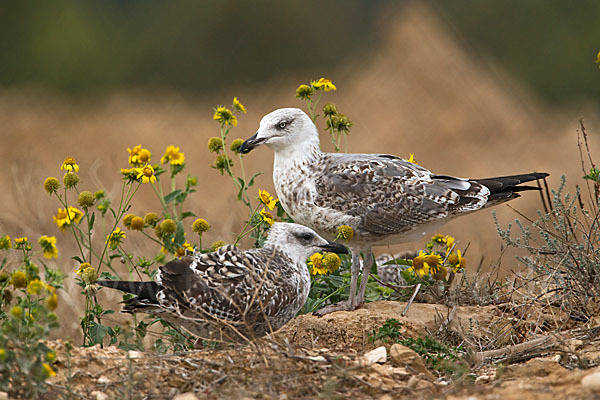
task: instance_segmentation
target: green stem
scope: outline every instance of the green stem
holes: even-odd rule
[[[155,183],[151,183],[152,187],[160,202],[163,209],[163,213],[166,215],[164,216],[168,215],[168,210],[167,205],[164,199],[162,188],[159,181],[158,185],[155,185]],[[156,186],[158,186],[158,190]]]
[[[333,292],[322,299],[316,304],[313,307],[310,312],[311,313],[315,311],[317,309],[327,300],[335,295],[342,293],[348,286],[345,283]]]
[[[242,231],[238,236],[234,244],[235,245],[237,245],[242,238],[246,235],[245,232],[245,230],[251,222],[253,218],[261,204],[260,201],[258,204],[251,214]],[[250,232],[252,231],[251,229]]]

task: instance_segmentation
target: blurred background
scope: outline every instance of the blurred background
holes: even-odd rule
[[[218,124],[212,120],[213,106],[228,105],[236,95],[247,108],[229,139],[250,137],[264,114],[280,107],[305,107],[295,96],[296,86],[325,76],[333,81],[339,90],[325,94],[321,103],[332,102],[354,122],[349,139],[349,152],[388,153],[406,157],[413,152],[418,163],[438,173],[475,178],[535,171],[551,172],[550,186],[557,187],[561,175],[566,174],[570,191],[583,181],[577,141],[578,119],[585,118],[594,154],[599,148],[600,71],[595,57],[600,49],[600,2],[590,0],[571,3],[556,0],[504,1],[459,0],[393,1],[378,0],[211,2],[140,0],[57,0],[52,2],[40,1],[0,3],[0,164],[4,173],[0,175],[0,233],[37,239],[42,234],[57,236],[60,258],[53,264],[72,276],[78,264],[69,258],[74,249],[71,236],[58,230],[51,220],[60,204],[46,195],[41,185],[48,174],[61,178],[60,165],[66,156],[74,156],[81,167],[80,191],[104,189],[112,197],[120,191],[119,168],[127,166],[127,149],[139,144],[150,150],[156,163],[168,145],[177,145],[185,153],[187,172],[199,178],[199,189],[189,201],[190,209],[213,225],[204,242],[233,241],[247,216],[245,207],[236,201],[233,183],[210,167],[215,157],[205,147],[209,137],[218,135]],[[448,223],[441,233],[455,235],[463,249],[469,243],[469,267],[472,271],[484,257],[483,266],[498,262],[502,247],[489,210]],[[271,178],[273,152],[263,147],[244,157],[247,172],[263,171],[254,188],[264,188],[274,193]],[[132,212],[139,214],[160,209],[151,189],[144,186],[137,195]],[[67,278],[60,311],[71,310],[81,315],[77,288]],[[541,206],[538,194],[530,193],[510,204],[530,217]],[[128,231],[127,249],[138,255],[157,250],[140,236]],[[519,216],[505,205],[497,207],[498,217],[503,227]],[[503,271],[519,268],[511,254],[502,259]],[[421,243],[396,246],[391,250],[420,248]],[[322,136],[324,149],[331,150],[327,137]],[[75,321],[62,329],[77,329]]]

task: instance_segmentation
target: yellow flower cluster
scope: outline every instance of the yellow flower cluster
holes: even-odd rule
[[[65,209],[59,208],[56,216],[53,216],[54,223],[63,231],[64,231],[70,226],[74,224],[79,224],[84,214],[78,209],[75,207],[69,206]]]
[[[79,167],[76,161],[73,157],[66,157],[61,166],[61,170],[65,170],[69,172],[77,172],[79,171]]]
[[[237,126],[237,118],[230,109],[223,106],[218,106],[215,110],[213,117],[213,119],[217,121],[222,125],[226,125]]]
[[[278,200],[273,198],[268,191],[260,189],[259,192],[258,200],[267,207],[270,209],[268,210],[273,210],[278,201]]]
[[[151,158],[151,153],[148,149],[144,149],[141,145],[137,145],[131,149],[127,149],[129,153],[129,159],[128,161],[131,166],[138,168],[143,166],[150,162]]]
[[[298,87],[296,91],[296,97],[302,100],[310,100],[315,91],[319,91],[322,90],[326,92],[338,90],[331,80],[324,78],[320,78],[319,80],[310,82],[310,85],[303,84]]]
[[[313,275],[324,275],[335,271],[339,268],[341,264],[341,260],[338,255],[334,253],[327,252],[322,254],[320,253],[316,253],[309,257],[308,264],[310,268],[310,273]]]
[[[180,152],[180,148],[171,145],[166,148],[165,153],[161,159],[161,163],[165,163],[169,162],[172,165],[182,165],[185,160],[184,152]]]
[[[259,213],[262,218],[262,220],[270,226],[273,225],[274,221],[274,219],[272,215],[263,207],[263,208]]]
[[[116,229],[107,236],[107,240],[105,242],[110,248],[114,250],[121,244],[123,240],[126,236],[124,232],[118,227]]]
[[[58,256],[58,250],[56,246],[56,236],[48,236],[44,235],[39,238],[38,242],[42,248],[44,258],[48,259],[57,258]]]

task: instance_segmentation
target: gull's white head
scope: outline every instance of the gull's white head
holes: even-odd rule
[[[340,244],[328,241],[319,236],[315,231],[305,226],[293,223],[274,223],[270,229],[267,240],[263,248],[274,248],[284,252],[292,259],[300,263],[304,263],[312,254],[325,251],[334,252],[340,254],[348,254],[347,248]]]
[[[258,131],[251,137],[244,142],[241,148],[241,153],[247,153],[256,147],[264,144],[275,152],[300,151],[319,148],[319,136],[316,126],[308,115],[298,108],[284,108],[273,111],[262,118]]]

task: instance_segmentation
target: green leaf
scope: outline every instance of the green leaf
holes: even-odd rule
[[[412,266],[412,260],[398,259],[393,259],[383,264],[384,265],[401,265]]]
[[[180,220],[177,224],[177,228],[175,236],[175,240],[174,242],[175,248],[182,246],[185,241],[185,233],[183,225],[181,221]]]
[[[90,338],[93,344],[100,344],[102,343],[104,338],[108,332],[108,328],[105,326],[92,321],[89,331]]]
[[[247,186],[250,187],[254,185],[254,182],[255,178],[262,174],[262,172],[257,172],[252,176],[248,182]]]
[[[166,204],[168,204],[177,198],[183,191],[179,189],[177,189],[172,192],[168,194],[163,198]]]
[[[80,263],[81,263],[85,262],[78,256],[72,256],[71,259],[73,259]]]
[[[189,211],[187,212],[183,212],[181,216],[181,220],[182,220],[189,217],[196,217],[196,214],[193,212]]]

